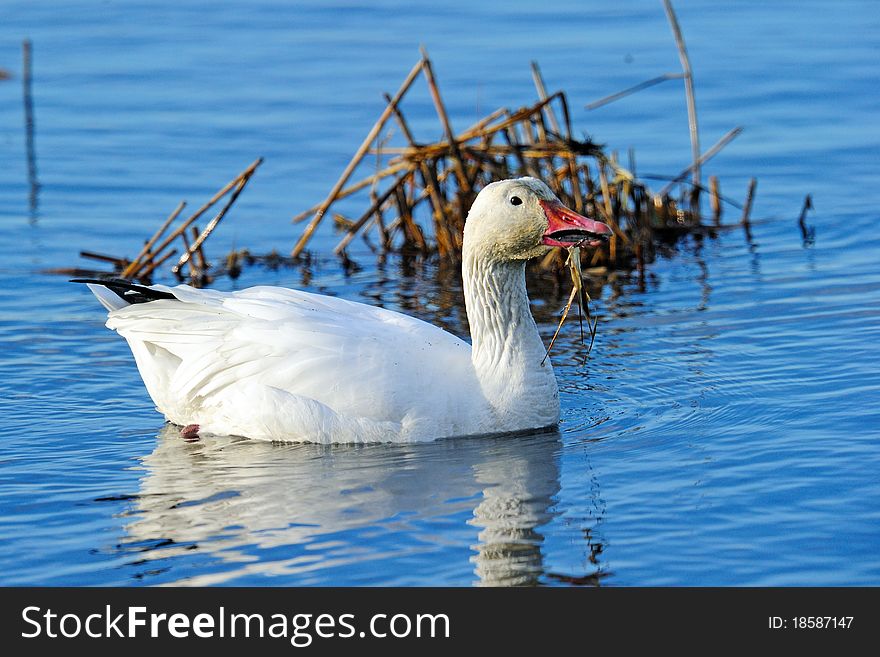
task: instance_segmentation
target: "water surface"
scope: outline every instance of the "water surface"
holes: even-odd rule
[[[624,274],[593,283],[600,331],[588,363],[582,367],[576,323],[567,326],[554,353],[564,415],[558,431],[528,436],[472,438],[409,446],[326,447],[264,444],[229,437],[185,443],[155,413],[124,342],[103,327],[103,314],[87,292],[41,270],[79,264],[78,249],[130,254],[182,197],[196,204],[259,155],[265,163],[207,248],[210,259],[234,245],[262,251],[293,246],[289,217],[320,200],[382,108],[381,91],[395,89],[425,43],[431,53],[455,126],[465,126],[500,105],[532,101],[528,61],[539,60],[549,87],[569,92],[575,126],[622,153],[634,146],[640,173],[674,174],[689,163],[686,114],[679,83],[669,83],[589,114],[582,104],[679,66],[660,3],[561,2],[545,7],[497,2],[416,5],[386,1],[365,8],[331,3],[5,3],[0,24],[0,65],[17,76],[0,84],[0,583],[7,585],[371,585],[539,584],[544,585],[880,585],[880,268],[877,206],[880,17],[869,2],[803,3],[677,3],[694,65],[704,146],[740,123],[746,131],[707,167],[733,199],[742,198],[750,175],[760,178],[750,240],[740,229],[683,242],[664,251],[643,280]],[[348,276],[331,257],[319,257],[310,272],[254,267],[220,289],[267,283],[301,287],[403,310],[466,334],[457,275],[429,263],[410,269],[394,258],[379,266],[358,241],[352,255],[363,268]],[[38,195],[30,203],[19,72],[20,40],[33,39]],[[404,108],[423,140],[440,136],[426,89],[416,87]],[[567,291],[532,290],[542,334],[550,336]],[[804,196],[813,193],[815,242],[805,244],[795,222]],[[328,255],[336,237],[327,230],[311,246]]]

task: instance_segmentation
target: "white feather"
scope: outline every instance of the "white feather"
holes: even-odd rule
[[[149,394],[167,419],[180,425],[198,424],[203,433],[238,435],[267,440],[327,442],[421,441],[442,437],[542,428],[558,422],[559,404],[555,378],[529,309],[524,280],[524,260],[544,250],[540,239],[548,224],[538,200],[556,199],[537,179],[523,179],[488,185],[479,195],[466,222],[463,270],[467,308],[474,346],[422,320],[384,309],[332,297],[274,287],[256,287],[231,293],[156,285],[154,289],[172,293],[174,298],[127,305],[118,296],[97,285],[88,285],[109,312],[107,324],[128,341]],[[513,190],[527,201],[513,208],[506,200]]]
[[[199,423],[204,431],[268,439],[331,442],[429,439],[433,430],[449,436],[457,433],[458,418],[469,414],[466,399],[460,405],[436,397],[438,383],[450,377],[464,385],[474,385],[469,344],[425,322],[387,310],[330,297],[277,288],[257,287],[225,295],[182,287],[168,289],[177,299],[131,305],[111,312],[107,324],[130,342],[145,384],[159,410],[177,424]],[[439,410],[445,415],[444,426],[420,427],[419,418],[433,417]]]
[[[129,304],[111,290],[103,286],[91,283],[87,283],[88,287],[103,306],[109,311],[116,310],[127,306]]]

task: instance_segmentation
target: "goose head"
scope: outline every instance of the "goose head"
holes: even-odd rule
[[[566,247],[576,245],[597,246],[613,233],[608,225],[581,215],[564,206],[545,183],[531,176],[515,179],[493,182],[482,189],[475,200],[467,217],[464,230],[464,251],[495,261],[524,261],[544,254],[549,247],[558,246]]]

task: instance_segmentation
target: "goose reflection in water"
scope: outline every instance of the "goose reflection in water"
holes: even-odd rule
[[[202,585],[226,583],[259,584],[261,574],[280,576],[293,584],[403,584],[422,553],[447,550],[467,568],[463,548],[469,547],[477,585],[536,585],[544,574],[541,527],[553,520],[555,498],[559,490],[561,438],[557,430],[535,434],[445,440],[415,445],[325,446],[306,444],[274,444],[213,435],[193,444],[182,440],[177,428],[169,425],[160,433],[157,448],[141,461],[144,472],[122,550],[128,556],[137,554],[136,577],[163,583]],[[425,566],[436,567],[436,557],[422,560]]]

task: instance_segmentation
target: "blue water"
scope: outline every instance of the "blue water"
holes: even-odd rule
[[[299,235],[288,219],[321,199],[382,109],[381,91],[394,91],[426,45],[455,125],[462,128],[501,105],[522,106],[534,98],[528,63],[538,59],[549,87],[568,91],[576,128],[622,153],[634,146],[639,173],[669,175],[687,166],[690,150],[681,84],[672,81],[590,113],[583,104],[680,66],[660,2],[446,3],[212,2],[6,2],[0,10],[0,67],[15,75],[0,86],[0,585],[361,585],[584,584],[619,585],[880,585],[880,199],[876,183],[880,176],[880,15],[869,1],[783,3],[684,1],[676,3],[694,67],[704,149],[737,124],[746,131],[706,167],[733,199],[742,199],[750,176],[759,178],[751,240],[739,229],[670,247],[650,266],[644,283],[625,273],[593,283],[599,330],[589,363],[582,368],[576,322],[566,326],[553,352],[564,412],[559,432],[514,438],[475,438],[412,446],[327,447],[264,444],[233,438],[184,443],[153,409],[124,341],[103,327],[103,314],[86,291],[42,270],[81,265],[79,249],[131,255],[182,197],[196,205],[259,155],[267,159],[206,249],[215,261],[233,246],[285,252]],[[265,284],[301,287],[405,310],[463,334],[465,325],[456,275],[427,263],[409,277],[394,257],[380,267],[359,240],[351,252],[363,269],[348,277],[329,253],[338,236],[324,229],[311,245],[318,261],[310,272],[252,267],[237,281],[219,279],[219,289]],[[20,44],[33,40],[37,204],[31,206],[21,103]],[[441,136],[426,89],[417,85],[403,107],[421,140]],[[535,312],[548,338],[566,293],[534,289]],[[796,221],[805,193],[813,194],[815,243],[805,245]]]

